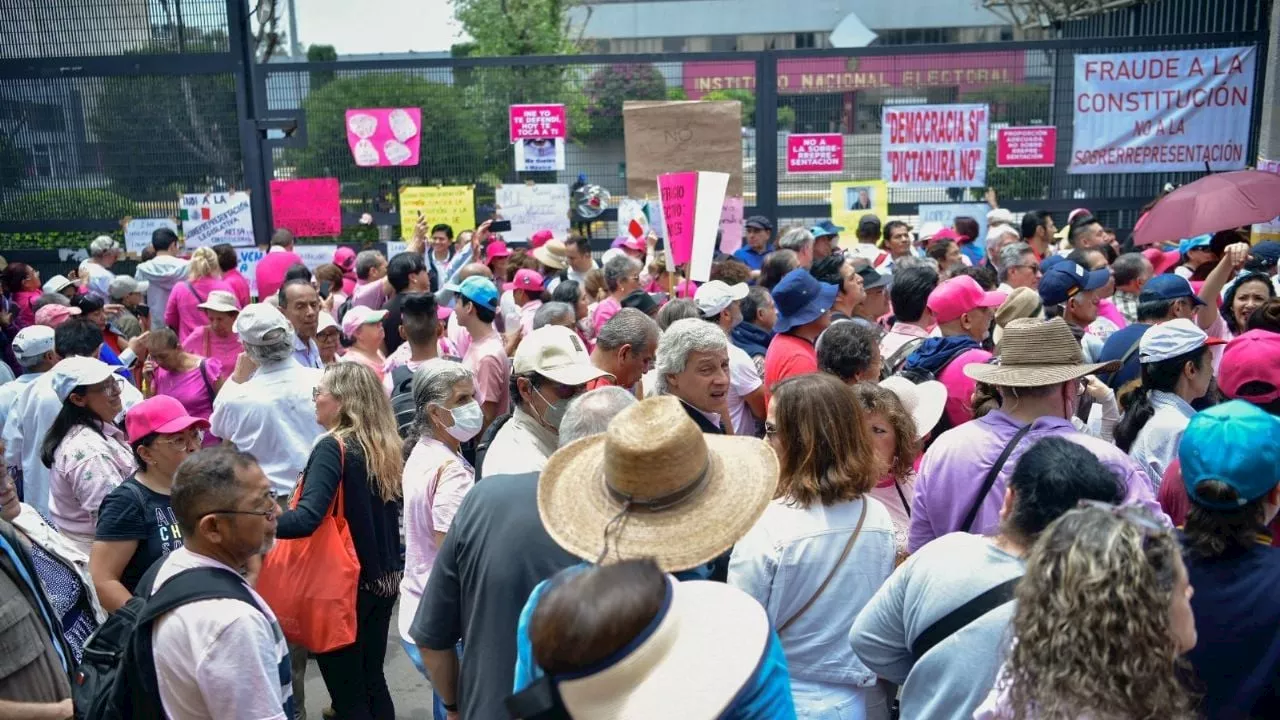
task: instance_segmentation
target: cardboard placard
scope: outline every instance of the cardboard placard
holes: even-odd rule
[[[270,188],[274,226],[290,230],[296,237],[321,237],[338,235],[341,231],[339,182],[337,178],[313,178],[292,180],[271,180]]]
[[[447,224],[453,229],[455,236],[464,230],[473,229],[475,225],[474,186],[450,186],[422,187],[403,187],[400,192],[400,215],[401,237],[406,240],[411,238],[419,215],[423,216],[429,227],[442,223]]]
[[[131,218],[125,227],[125,248],[128,253],[140,253],[147,247],[151,246],[152,235],[156,229],[167,228],[177,233],[177,225],[169,218]]]
[[[205,193],[184,194],[180,196],[180,213],[185,247],[192,249],[226,243],[238,247],[255,245],[252,214],[249,194],[245,192]]]
[[[402,166],[417,166],[420,160],[421,124],[421,108],[397,108],[354,109],[346,111],[345,118],[347,140],[355,162],[359,167]]]
[[[857,180],[831,183],[830,201],[832,221],[837,225],[845,227],[850,233],[856,229],[860,218],[866,214],[873,214],[879,217],[883,224],[888,218],[888,186],[883,180]]]
[[[527,241],[538,230],[551,230],[556,237],[564,238],[569,230],[569,190],[566,184],[528,184],[524,185],[505,185],[497,188],[495,194],[498,217],[512,222],[512,231],[503,234],[508,241]]]
[[[657,176],[668,172],[697,171],[723,172],[729,175],[727,194],[731,196],[742,196],[742,145],[741,104],[736,101],[642,102],[628,101],[623,104],[627,182],[627,194],[632,197],[658,197]]]

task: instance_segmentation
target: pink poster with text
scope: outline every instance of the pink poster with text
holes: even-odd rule
[[[349,109],[345,114],[347,140],[355,162],[359,167],[406,166],[416,166],[420,159],[421,123],[421,108],[380,108],[376,109]]]
[[[843,136],[837,132],[823,134],[790,134],[787,139],[787,173],[839,173],[843,172],[844,150]]]
[[[525,104],[510,106],[510,141],[514,143],[524,140],[551,139],[564,139],[566,135],[566,117],[565,106],[561,104]]]
[[[694,172],[682,172],[659,175],[657,181],[667,233],[666,238],[671,247],[672,257],[677,266],[690,262],[693,248],[696,193],[698,174]]]
[[[299,237],[317,237],[338,235],[341,231],[339,182],[337,178],[317,178],[290,180],[272,180],[270,186],[271,203],[274,227],[287,229]]]
[[[1056,127],[1050,126],[1001,127],[997,131],[997,167],[1054,167],[1056,156]]]

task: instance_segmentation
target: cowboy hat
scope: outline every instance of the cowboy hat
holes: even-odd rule
[[[878,385],[894,393],[913,420],[917,431],[917,439],[922,439],[933,429],[943,414],[947,397],[947,390],[944,384],[935,380],[931,380],[916,384],[904,377],[895,375],[882,380]]]
[[[703,435],[675,397],[663,396],[641,401],[616,415],[605,433],[584,438],[558,450],[548,461],[541,474],[537,492],[540,517],[550,536],[562,547],[581,558],[597,562],[652,556],[661,568],[669,572],[698,567],[720,556],[751,528],[775,494],[779,463],[766,443],[751,437]]]
[[[964,367],[964,373],[972,379],[997,386],[1012,387],[1037,387],[1058,384],[1100,371],[1111,372],[1121,367],[1119,362],[1083,364],[1082,348],[1063,319],[1057,318],[1046,322],[1036,318],[1021,318],[1010,321],[1006,326],[997,351],[998,364],[975,363]]]

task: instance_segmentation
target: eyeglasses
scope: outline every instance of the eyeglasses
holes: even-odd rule
[[[320,386],[315,386],[312,391],[313,402],[317,398],[322,394],[328,393],[327,389],[323,388]]]
[[[221,514],[244,515],[260,516],[269,521],[279,517],[282,511],[278,505],[272,503],[270,508],[266,510],[256,511],[227,509],[229,510],[216,510],[208,512],[207,514]]]
[[[778,431],[776,424],[769,422],[764,423],[764,433],[767,438],[772,438],[776,436]]]
[[[198,446],[202,444],[205,436],[203,431],[192,431],[194,432],[169,435],[155,439],[157,443],[161,443],[175,447],[185,447]]]
[[[121,389],[114,376],[102,382],[86,388],[86,392],[99,392],[109,396],[117,396],[121,394]]]

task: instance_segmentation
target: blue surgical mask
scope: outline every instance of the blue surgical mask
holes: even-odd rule
[[[446,429],[449,435],[461,442],[466,442],[472,439],[480,432],[483,422],[483,412],[478,402],[474,400],[449,410],[454,424]]]

